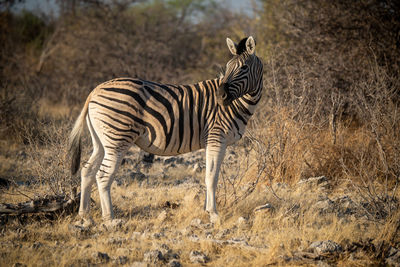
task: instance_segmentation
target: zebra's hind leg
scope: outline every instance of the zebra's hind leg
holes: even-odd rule
[[[89,117],[86,118],[88,128],[90,133],[92,142],[93,150],[92,154],[89,159],[84,165],[81,172],[81,192],[79,214],[83,220],[82,224],[88,225],[92,224],[92,220],[89,216],[90,202],[91,189],[96,180],[96,174],[99,168],[104,156],[104,150],[99,138],[94,130]]]
[[[105,153],[102,163],[101,161],[100,167],[96,175],[96,179],[99,192],[102,212],[102,216],[106,227],[112,226],[116,226],[116,224],[120,224],[119,220],[114,220],[114,215],[112,206],[111,195],[111,185],[125,153],[127,150],[127,148],[121,149],[115,149],[105,146]]]
[[[209,212],[211,222],[218,222],[219,218],[216,207],[215,195],[218,182],[218,178],[221,164],[225,155],[226,145],[222,143],[217,143],[215,144],[208,144],[206,150],[206,175],[205,179],[206,189],[206,193],[205,208],[207,212]]]

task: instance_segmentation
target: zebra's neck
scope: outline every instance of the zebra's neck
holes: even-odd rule
[[[261,98],[262,87],[258,85],[258,88],[251,93],[247,93],[232,102],[230,105],[223,107],[223,110],[232,109],[237,109],[246,120],[246,123],[254,113],[256,106]],[[216,86],[215,90],[216,89],[222,84],[222,78],[217,78],[213,80],[217,86]],[[217,91],[214,91],[214,95],[215,93]]]

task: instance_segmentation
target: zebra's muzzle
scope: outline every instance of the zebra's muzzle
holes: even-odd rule
[[[232,96],[228,93],[229,91],[229,85],[228,83],[224,83],[218,88],[217,93],[217,100],[220,105],[226,106],[230,104],[233,100]]]

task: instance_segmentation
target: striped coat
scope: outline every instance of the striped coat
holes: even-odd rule
[[[86,165],[82,169],[80,216],[86,217],[89,207],[88,201],[91,186],[96,180],[99,188],[103,217],[107,220],[113,218],[110,194],[110,184],[126,151],[134,144],[147,152],[159,155],[176,155],[206,148],[206,180],[207,192],[204,206],[214,219],[217,215],[215,201],[215,193],[219,170],[227,146],[239,140],[243,135],[248,121],[253,114],[262,94],[262,62],[254,55],[255,43],[253,37],[243,39],[238,45],[227,39],[228,47],[234,56],[227,64],[226,71],[222,77],[189,85],[177,85],[163,84],[132,78],[118,78],[101,84],[94,89],[87,99],[83,109],[71,133],[70,146],[73,155],[72,174],[78,170],[80,158],[80,139],[85,119],[91,134],[94,149],[92,155]]]

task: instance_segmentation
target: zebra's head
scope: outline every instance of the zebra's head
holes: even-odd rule
[[[255,39],[251,36],[241,40],[239,44],[235,44],[232,40],[228,38],[226,39],[228,48],[233,55],[232,59],[227,62],[225,72],[222,77],[221,84],[217,91],[218,104],[226,106],[236,99],[244,95],[249,93],[251,94],[260,91],[262,88],[262,80],[263,66],[261,61],[255,54]]]

